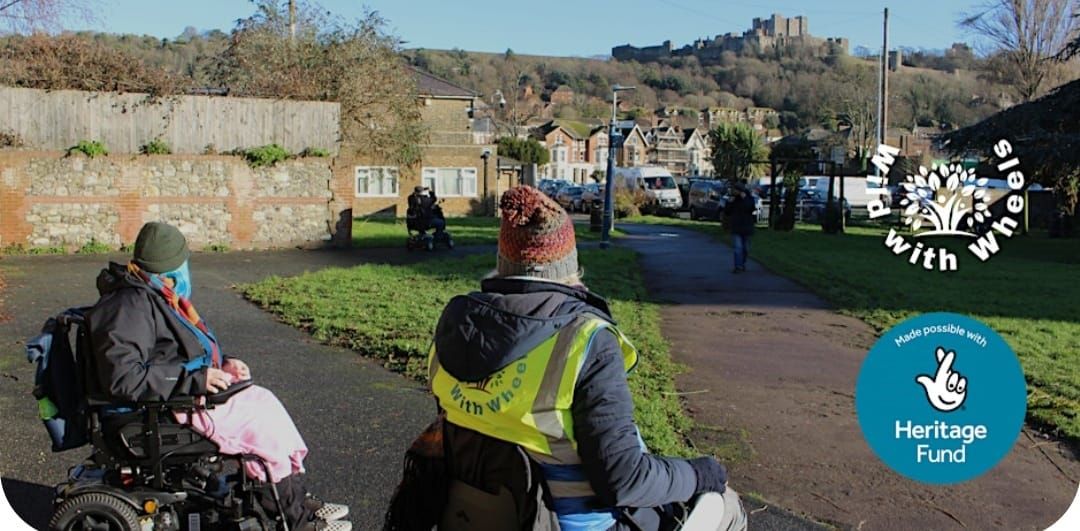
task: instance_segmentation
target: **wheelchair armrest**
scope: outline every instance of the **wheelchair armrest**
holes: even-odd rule
[[[128,408],[133,410],[137,410],[145,408],[171,408],[183,409],[195,407],[200,396],[185,396],[183,397],[177,397],[166,400],[132,401],[109,400],[90,398],[87,401],[87,405],[94,407]]]
[[[238,393],[250,387],[255,383],[251,378],[245,380],[237,381],[224,390],[219,392],[206,395],[206,402],[208,406],[211,406],[224,403]]]

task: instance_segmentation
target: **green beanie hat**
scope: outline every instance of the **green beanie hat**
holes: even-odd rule
[[[179,268],[188,258],[190,254],[185,237],[176,227],[160,222],[148,222],[141,229],[137,237],[134,248],[134,261],[140,268],[153,273],[165,273]]]

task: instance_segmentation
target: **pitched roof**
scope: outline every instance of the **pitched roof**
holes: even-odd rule
[[[683,144],[687,143],[696,132],[698,132],[698,128],[684,128],[683,131]]]
[[[479,94],[456,84],[427,72],[414,67],[410,67],[414,73],[416,78],[418,95],[423,96],[427,96],[453,98],[470,99],[477,98]]]
[[[589,137],[594,128],[593,124],[590,124],[578,121],[565,119],[557,119],[552,121],[557,125],[561,126],[573,135],[583,139]]]

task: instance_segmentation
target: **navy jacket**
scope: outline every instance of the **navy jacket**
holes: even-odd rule
[[[204,354],[202,347],[195,335],[182,325],[162,297],[151,289],[146,283],[127,272],[126,266],[114,263],[102,271],[96,282],[101,298],[86,314],[97,376],[96,388],[110,398],[123,401],[163,401],[179,397],[206,394],[206,370],[186,371],[184,364]]]
[[[740,198],[734,198],[725,206],[725,212],[729,217],[730,229],[733,234],[743,235],[747,236],[753,234],[756,221],[756,217],[754,211],[756,206],[753,198],[749,193]]]
[[[633,401],[628,386],[620,347],[613,333],[601,333],[592,343],[576,385],[572,407],[575,437],[586,474],[600,501],[611,507],[651,507],[691,499],[697,486],[695,472],[686,460],[655,456],[644,452],[639,442],[638,430],[633,419]],[[611,317],[606,300],[586,291],[544,281],[496,278],[484,280],[481,291],[451,299],[438,324],[435,339],[439,364],[454,377],[463,381],[478,381],[519,359],[583,312],[594,313],[610,321]]]

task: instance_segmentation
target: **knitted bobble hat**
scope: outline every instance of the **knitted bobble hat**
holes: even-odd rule
[[[560,281],[579,272],[574,228],[571,220],[563,208],[537,189],[530,186],[517,186],[504,193],[500,202],[502,216],[499,237],[497,273],[501,276],[528,276]]]

